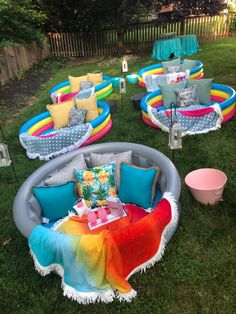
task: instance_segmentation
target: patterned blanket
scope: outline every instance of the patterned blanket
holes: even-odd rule
[[[209,107],[205,107],[201,105],[193,105],[185,108],[177,109],[175,119],[182,128],[182,135],[192,135],[197,134],[206,133],[210,131],[216,130],[220,128],[222,119],[223,119],[220,106],[217,103]],[[171,124],[171,111],[167,109],[168,110],[159,110],[148,105],[148,114],[152,122],[159,127],[164,131],[168,132]]]
[[[177,207],[170,193],[165,193],[164,197],[152,212],[148,214],[140,208],[134,205],[126,205],[127,216],[95,230],[89,230],[86,221],[86,217],[71,216],[66,218],[52,230],[40,225],[36,227],[32,232],[29,239],[30,251],[35,263],[35,266],[41,275],[46,275],[55,270],[62,278],[62,286],[64,295],[80,303],[86,304],[100,301],[108,303],[117,298],[121,301],[126,301],[130,302],[136,295],[136,291],[132,289],[127,280],[135,272],[144,270],[154,265],[162,256],[164,252],[166,241],[165,236],[170,229],[176,227],[178,216]]]
[[[53,131],[44,136],[34,136],[27,133],[21,133],[19,137],[22,145],[27,151],[27,156],[32,159],[38,158],[41,160],[47,160],[60,154],[76,149],[82,145],[89,137],[93,129],[93,127],[88,123],[77,125],[78,126],[64,128]]]

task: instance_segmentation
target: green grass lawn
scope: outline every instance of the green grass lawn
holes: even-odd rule
[[[138,293],[136,299],[130,303],[93,304],[85,306],[63,297],[60,278],[53,274],[42,277],[35,271],[26,240],[16,229],[12,215],[12,206],[17,190],[11,168],[0,168],[0,208],[1,212],[0,253],[0,313],[25,313],[29,314],[54,313],[213,313],[235,313],[235,234],[235,226],[233,221],[236,205],[235,189],[236,177],[235,159],[236,147],[236,119],[234,118],[217,131],[202,135],[183,137],[183,149],[175,152],[175,163],[182,180],[182,191],[180,199],[181,211],[179,227],[167,248],[163,259],[145,273],[132,276],[130,280],[131,285]],[[53,75],[50,81],[42,85],[36,96],[37,101],[33,105],[28,106],[12,119],[11,104],[8,111],[0,112],[5,121],[4,132],[7,139],[14,164],[21,183],[36,169],[42,165],[42,161],[28,159],[18,140],[18,131],[21,125],[33,116],[45,110],[46,103],[50,103],[49,89],[56,84],[66,80],[69,74],[78,76],[88,72],[101,70],[110,76],[120,75],[120,61],[105,57],[101,61],[91,64],[79,64],[73,61],[67,63]],[[157,149],[170,157],[167,134],[147,126],[140,120],[140,112],[134,109],[130,100],[132,94],[143,91],[136,86],[129,85],[125,100],[124,110],[119,106],[117,113],[113,114],[113,130],[99,142],[125,141],[144,144]],[[201,43],[202,51],[191,57],[204,63],[205,77],[214,77],[214,82],[230,85],[236,88],[236,38]],[[214,167],[223,170],[229,177],[224,193],[224,201],[213,207],[201,205],[194,201],[184,183],[184,177],[189,171],[203,167]],[[152,64],[150,50],[146,55],[129,62],[129,72],[135,72],[142,67]],[[109,98],[121,99],[119,94],[115,91]]]

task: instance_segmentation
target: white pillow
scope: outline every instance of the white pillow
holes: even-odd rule
[[[75,181],[74,174],[74,168],[79,169],[86,169],[87,167],[84,157],[83,153],[79,154],[75,157],[67,164],[62,168],[58,169],[56,173],[54,173],[46,178],[45,183],[47,185],[54,185],[63,184],[67,182],[68,181]]]
[[[91,153],[90,155],[91,159],[91,163],[93,167],[101,166],[114,161],[115,162],[116,162],[115,170],[116,184],[117,189],[119,189],[120,185],[120,165],[122,161],[126,162],[127,163],[131,163],[132,161],[132,151],[125,151],[127,152],[117,153],[113,153],[101,154]]]

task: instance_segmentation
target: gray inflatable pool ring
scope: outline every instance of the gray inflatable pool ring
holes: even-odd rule
[[[178,207],[178,202],[181,189],[181,184],[179,175],[177,170],[173,163],[163,154],[155,149],[139,144],[124,142],[112,142],[108,143],[96,144],[73,151],[60,156],[48,162],[36,170],[23,184],[20,188],[14,200],[13,211],[14,220],[19,230],[27,239],[35,226],[41,223],[42,218],[40,206],[33,194],[32,187],[35,186],[43,185],[46,178],[51,174],[74,158],[78,154],[83,152],[87,164],[90,168],[90,153],[120,153],[128,150],[132,150],[132,163],[142,167],[159,166],[161,170],[161,178],[159,181],[160,188],[162,193],[166,192],[170,192],[173,196]],[[176,223],[175,227],[169,230],[165,240],[169,241],[175,231],[177,225]]]

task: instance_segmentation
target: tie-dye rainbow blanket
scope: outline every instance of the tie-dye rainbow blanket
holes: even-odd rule
[[[147,213],[142,209],[134,205],[126,205],[127,216],[97,229],[91,230],[87,227],[86,217],[71,216],[66,218],[53,230],[40,225],[34,228],[30,236],[29,241],[30,251],[35,263],[35,266],[41,275],[46,275],[55,270],[62,278],[62,286],[64,294],[70,298],[84,304],[100,301],[108,303],[117,298],[121,301],[130,301],[136,296],[136,292],[127,281],[130,276],[136,272],[153,266],[162,256],[164,252],[166,241],[165,237],[170,230],[176,226],[178,217],[176,204],[169,193],[165,193],[163,198],[151,213]]]

